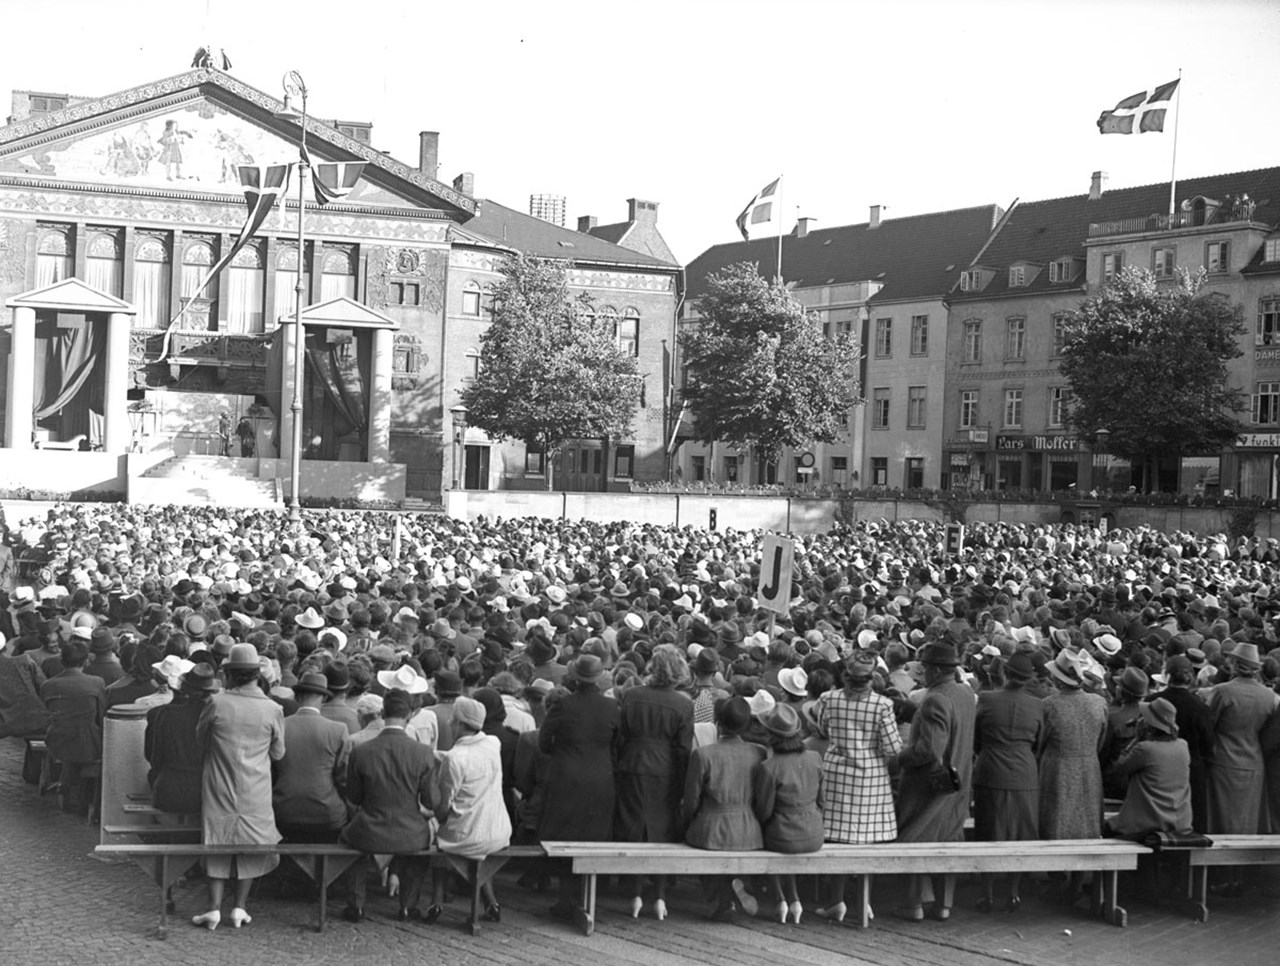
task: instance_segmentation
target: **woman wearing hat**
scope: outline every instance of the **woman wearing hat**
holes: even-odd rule
[[[144,742],[144,754],[150,766],[147,778],[152,789],[154,806],[163,812],[193,814],[201,812],[202,794],[203,755],[196,740],[197,724],[207,701],[218,685],[212,669],[209,665],[182,662],[186,667],[171,702],[148,711]]]
[[[1186,742],[1180,738],[1176,722],[1177,711],[1173,704],[1161,697],[1139,705],[1141,717],[1135,738],[1109,771],[1126,786],[1123,805],[1118,813],[1107,821],[1111,831],[1122,837],[1140,840],[1149,832],[1186,832],[1192,829],[1192,816],[1190,786],[1190,753]]]
[[[815,710],[819,730],[829,738],[822,760],[822,781],[824,838],[827,842],[858,844],[894,841],[898,833],[888,766],[901,751],[902,741],[896,722],[893,701],[872,689],[875,667],[873,652],[855,651],[845,662],[842,669],[842,687],[819,696]],[[829,884],[830,893],[817,915],[842,921],[846,912],[844,898],[845,876],[833,876]]]
[[[620,742],[617,770],[618,785],[615,835],[618,840],[633,842],[676,842],[680,840],[679,815],[681,796],[694,734],[694,706],[689,697],[677,689],[687,685],[690,675],[685,658],[673,645],[660,645],[653,654],[645,683],[627,690],[619,702]],[[665,920],[667,876],[654,876],[654,916]],[[643,907],[642,876],[633,879],[632,917],[637,918]]]
[[[753,774],[753,808],[762,828],[764,847],[774,852],[793,853],[814,852],[821,848],[824,836],[821,787],[822,759],[817,753],[805,749],[801,717],[793,704],[779,704],[760,720],[769,735],[770,757],[756,765]],[[803,911],[793,873],[773,876],[774,893],[779,897],[777,912],[779,921],[799,924]]]
[[[225,690],[208,700],[198,721],[196,739],[204,754],[202,793],[202,841],[209,844],[276,844],[281,838],[274,821],[271,764],[284,756],[283,710],[258,686],[262,667],[255,646],[236,643],[223,667]],[[276,855],[207,856],[210,910],[193,918],[193,923],[214,930],[221,920],[220,908],[227,879],[236,874],[235,904],[229,918],[234,929],[251,921],[246,904],[252,880],[269,872],[279,864]]]
[[[979,841],[1021,841],[1039,839],[1039,780],[1037,757],[1044,725],[1044,702],[1025,691],[1025,685],[1037,675],[1030,653],[1018,650],[1002,662],[1003,689],[980,692],[975,723],[974,810],[974,838]],[[1020,873],[1015,872],[1010,875],[1010,894],[1006,910],[1014,913],[1020,906]],[[978,902],[978,911],[989,912],[993,907],[993,875],[984,875],[984,896]]]
[[[1107,720],[1107,704],[1103,696],[1084,690],[1084,676],[1074,652],[1064,649],[1046,666],[1057,692],[1044,699],[1044,729],[1039,758],[1039,837],[1046,839],[1096,838],[1100,835],[1103,797],[1100,757]],[[1080,873],[1073,873],[1064,897],[1067,903],[1074,902],[1081,878]]]

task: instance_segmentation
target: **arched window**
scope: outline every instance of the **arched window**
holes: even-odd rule
[[[264,326],[264,288],[265,276],[262,249],[253,245],[248,245],[235,255],[227,272],[227,295],[225,307],[227,331],[234,333],[262,333]]]
[[[468,348],[465,358],[463,374],[463,382],[468,383],[472,382],[478,378],[481,368],[481,358],[480,351],[474,346]]]
[[[74,276],[74,250],[71,240],[71,226],[58,226],[45,229],[40,235],[37,250],[36,288],[42,288]]]
[[[638,310],[632,307],[627,307],[624,311],[617,328],[617,338],[620,351],[625,355],[635,357],[639,356],[639,335],[640,315]]]
[[[491,283],[485,285],[482,292],[482,316],[491,320],[493,317],[495,309],[495,299],[496,287]]]
[[[481,313],[481,301],[482,293],[479,284],[473,281],[465,283],[462,294],[462,314],[468,316],[479,317]]]
[[[180,282],[180,294],[184,300],[193,296],[215,262],[213,245],[207,240],[197,239],[188,241],[183,254]],[[201,298],[212,300],[217,298],[217,280],[212,278],[201,293]]]
[[[89,235],[86,252],[86,281],[92,286],[113,296],[120,297],[122,293],[123,264],[120,237],[118,231],[94,229]]]
[[[348,249],[339,249],[325,247],[322,265],[321,291],[320,296],[322,301],[340,297],[356,298],[356,276],[355,253]]]
[[[140,234],[137,239],[134,253],[133,303],[136,310],[135,325],[141,328],[163,328],[170,321],[168,313],[171,271],[169,246],[163,236],[156,234]]]

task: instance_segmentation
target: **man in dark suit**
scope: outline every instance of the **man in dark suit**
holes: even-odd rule
[[[50,725],[46,736],[47,754],[62,765],[60,780],[64,796],[64,806],[78,809],[85,804],[85,783],[99,773],[102,751],[102,721],[106,707],[105,685],[101,678],[85,674],[84,669],[89,657],[88,648],[82,640],[74,639],[63,644],[61,648],[62,671],[42,684],[39,693],[50,714]]]
[[[1190,755],[1190,784],[1194,831],[1207,832],[1208,825],[1206,789],[1208,768],[1215,740],[1211,716],[1207,703],[1192,689],[1196,678],[1196,673],[1189,659],[1180,653],[1168,659],[1164,665],[1169,687],[1151,696],[1153,701],[1157,698],[1168,700],[1177,712],[1176,723],[1179,736],[1187,742]]]
[[[354,848],[370,854],[392,854],[426,849],[430,843],[430,829],[420,807],[431,808],[430,793],[435,759],[430,749],[407,736],[404,728],[413,712],[410,694],[400,689],[392,689],[384,696],[382,731],[374,738],[352,749],[348,768],[347,798],[357,810],[340,838]],[[414,911],[425,865],[420,859],[405,859],[398,862],[402,888],[399,918],[405,921]],[[364,919],[367,864],[356,865],[350,876],[351,895],[343,917],[356,923]]]
[[[320,706],[329,695],[329,683],[323,673],[307,672],[293,688],[299,704],[297,712],[284,720],[286,755],[277,763],[273,794],[273,804],[278,828],[286,842],[335,842],[347,819],[347,809],[342,793],[347,781],[348,749],[346,725],[321,716]]]

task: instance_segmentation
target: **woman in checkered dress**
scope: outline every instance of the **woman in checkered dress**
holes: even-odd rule
[[[817,713],[819,725],[830,740],[823,758],[822,783],[824,832],[826,842],[857,844],[893,841],[898,835],[888,764],[903,748],[891,700],[873,691],[874,656],[860,651],[844,662],[842,689],[830,691],[819,699]],[[845,909],[843,898],[845,876],[834,876],[832,901],[817,914],[843,920]]]

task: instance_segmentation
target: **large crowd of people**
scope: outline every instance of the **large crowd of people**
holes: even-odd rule
[[[41,518],[13,522],[0,576],[0,736],[44,737],[66,803],[84,808],[100,776],[104,714],[117,704],[148,707],[145,751],[156,809],[200,818],[206,843],[345,842],[370,856],[350,874],[345,918],[363,920],[371,880],[398,900],[398,917],[435,922],[443,914],[452,874],[480,875],[487,919],[502,916],[485,858],[513,841],[685,842],[701,849],[812,852],[829,843],[988,841],[1280,831],[1279,546],[1275,540],[1070,526],[969,525],[962,554],[948,557],[941,523],[872,521],[797,538],[788,613],[771,614],[759,602],[760,532],[530,519],[460,521],[433,515],[309,511],[298,528],[276,512],[222,508],[58,505]],[[798,924],[805,909],[794,876],[765,881],[705,880],[706,913],[720,920],[751,911]],[[208,859],[209,908],[192,921],[211,930],[221,924],[225,886],[235,883],[229,925],[246,925],[252,881],[273,871],[277,859],[262,852]],[[913,877],[898,915],[911,920],[951,916],[955,877]],[[630,914],[667,917],[666,878],[631,880]],[[842,920],[848,907],[842,877],[817,882],[815,915]],[[577,897],[572,876],[562,873],[552,915],[571,918]],[[1021,904],[1021,876],[1009,876],[1000,906],[1012,912]],[[557,867],[528,869],[520,883],[542,889]],[[1230,896],[1249,886],[1233,869],[1214,888]],[[985,879],[977,909],[996,908],[996,882]],[[1074,902],[1083,883],[1065,878],[1060,898]],[[443,858],[429,865],[417,854],[433,845]]]

